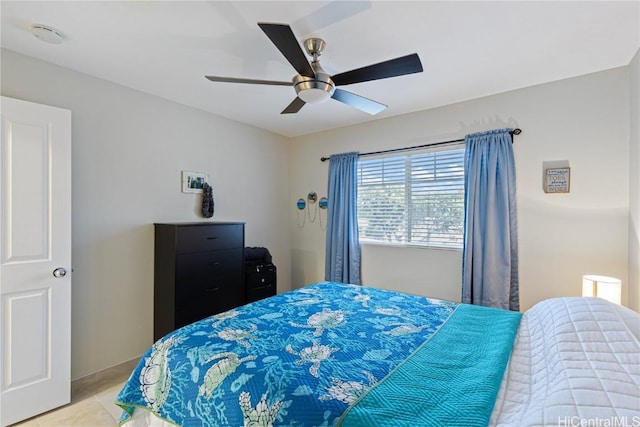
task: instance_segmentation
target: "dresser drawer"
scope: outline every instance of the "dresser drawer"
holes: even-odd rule
[[[175,323],[174,327],[178,328],[210,316],[213,313],[217,313],[224,311],[219,304],[221,297],[220,292],[216,292],[201,296],[201,297],[185,306],[176,307],[175,314]]]
[[[233,271],[242,274],[242,268],[243,248],[226,250],[201,252],[178,255],[176,262],[176,280],[182,280],[212,277]]]
[[[243,230],[243,225],[237,224],[222,225],[207,225],[189,226],[181,227],[177,234],[176,253],[185,253],[243,247],[244,243]]]
[[[204,279],[194,280],[185,280],[176,282],[175,293],[175,310],[187,310],[194,305],[201,305],[204,301],[210,308],[209,315],[234,307],[244,304],[244,293],[242,287],[242,277],[238,274],[230,273]]]
[[[221,275],[216,277],[204,278],[197,280],[182,280],[176,282],[175,293],[175,299],[176,309],[181,309],[188,308],[188,305],[197,302],[202,299],[214,299],[224,290],[238,286],[238,275]]]
[[[201,297],[185,306],[176,307],[175,314],[175,323],[174,328],[178,328],[213,315],[219,313],[235,308],[243,304],[245,302],[237,298],[228,298],[234,295],[221,289],[221,290],[202,295]]]

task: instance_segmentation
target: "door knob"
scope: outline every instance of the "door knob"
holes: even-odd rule
[[[53,272],[53,276],[57,278],[61,278],[65,276],[67,272],[65,268],[59,267],[60,268],[56,268]]]

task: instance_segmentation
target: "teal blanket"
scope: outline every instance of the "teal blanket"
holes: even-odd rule
[[[145,354],[116,399],[123,412],[121,423],[126,423],[138,410],[148,411],[177,426],[228,427],[259,427],[282,426],[298,427],[361,426],[448,426],[486,425],[512,345],[520,314],[360,286],[324,282],[249,304],[178,329],[159,340]]]
[[[412,427],[419,426],[487,426],[510,354],[521,314],[508,311],[468,305],[461,305],[443,326],[411,356],[349,409],[338,424],[343,427],[400,426]]]

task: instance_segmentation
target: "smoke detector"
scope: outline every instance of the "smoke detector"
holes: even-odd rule
[[[41,24],[31,24],[31,33],[37,38],[45,42],[54,44],[58,44],[62,43],[63,39],[62,33],[55,29],[51,27]]]

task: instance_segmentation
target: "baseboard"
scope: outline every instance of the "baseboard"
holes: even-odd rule
[[[122,382],[127,379],[130,374],[136,366],[141,358],[137,357],[106,369],[87,375],[71,381],[71,386],[72,400],[74,400],[74,396],[83,395],[87,393],[94,393],[101,389],[105,389]]]

